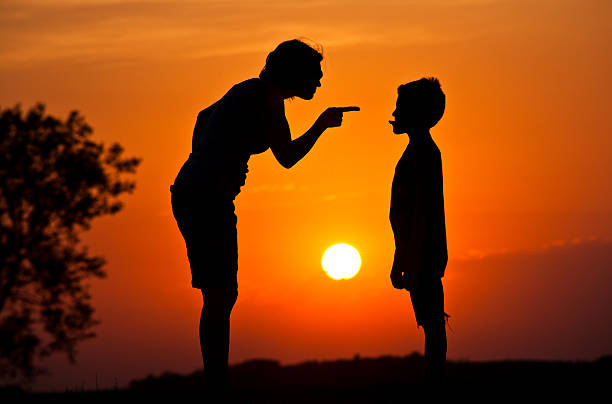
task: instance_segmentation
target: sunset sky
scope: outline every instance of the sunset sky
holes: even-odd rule
[[[77,366],[58,356],[48,361],[53,375],[39,380],[37,388],[95,387],[96,372],[103,388],[162,371],[190,372],[202,366],[196,331],[202,302],[199,290],[192,289],[184,243],[171,214],[169,186],[191,150],[191,133],[198,112],[221,97],[233,84],[258,75],[268,52],[285,39],[308,38],[324,47],[323,83],[312,101],[286,101],[287,116],[294,136],[304,133],[327,106],[358,105],[362,110],[345,115],[343,127],[327,130],[309,155],[289,171],[280,166],[269,151],[250,159],[248,180],[237,200],[239,259],[239,299],[232,315],[230,363],[264,357],[291,363],[308,360],[406,354],[422,350],[422,331],[417,329],[408,293],[393,289],[389,280],[394,244],[388,217],[392,172],[409,139],[393,135],[389,123],[398,85],[425,76],[437,76],[447,97],[446,114],[431,132],[442,153],[449,256],[445,285],[447,313],[451,314],[448,358],[479,360],[518,358],[551,359],[593,359],[612,352],[612,170],[611,166],[612,2],[605,0],[327,0],[297,1],[221,0],[1,0],[0,7],[0,107],[5,108],[20,102],[25,110],[40,100],[50,113],[64,117],[77,108],[93,127],[95,140],[122,143],[128,156],[142,157],[135,194],[125,197],[125,209],[115,216],[98,220],[83,239],[93,252],[107,257],[107,279],[92,282],[93,302],[100,320],[96,338],[81,345]],[[321,269],[321,258],[326,248],[337,243],[349,243],[361,253],[362,270],[351,280],[334,281]]]

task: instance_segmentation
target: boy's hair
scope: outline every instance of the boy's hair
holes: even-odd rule
[[[424,123],[428,128],[432,128],[443,116],[445,108],[445,95],[442,90],[438,79],[434,77],[428,77],[398,86],[398,97],[406,96],[413,97],[417,100],[419,106],[423,117]]]
[[[290,89],[303,80],[305,74],[311,74],[312,65],[321,62],[323,58],[322,50],[318,50],[301,40],[297,39],[293,39],[282,43],[267,56],[265,65],[259,76],[260,78],[270,80],[282,88]]]

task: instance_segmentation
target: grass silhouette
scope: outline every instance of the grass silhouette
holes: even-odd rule
[[[231,395],[217,401],[202,399],[201,402],[282,403],[385,403],[406,402],[435,395],[451,398],[509,399],[566,398],[573,395],[585,399],[606,391],[612,372],[612,356],[605,356],[595,361],[544,361],[522,360],[482,362],[460,361],[448,361],[447,366],[447,382],[442,386],[427,386],[423,384],[424,357],[417,353],[402,357],[385,356],[376,358],[361,358],[357,355],[352,359],[328,361],[311,361],[290,365],[281,365],[278,361],[265,359],[252,360],[231,366],[230,373],[233,389]],[[20,402],[123,402],[146,399],[161,399],[183,401],[190,397],[205,396],[202,370],[185,375],[166,373],[131,382],[128,388],[98,391],[78,391],[59,393],[26,393],[17,388],[6,389],[0,395],[4,397],[13,397]]]

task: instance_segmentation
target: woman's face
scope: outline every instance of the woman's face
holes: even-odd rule
[[[313,98],[316,92],[317,88],[321,86],[321,80],[323,76],[321,68],[320,63],[318,63],[305,71],[303,76],[303,80],[298,83],[294,91],[294,95],[305,100],[309,100]]]

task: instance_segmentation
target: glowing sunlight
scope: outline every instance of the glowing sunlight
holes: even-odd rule
[[[347,244],[337,244],[328,248],[324,254],[322,260],[322,266],[329,277],[336,280],[345,279],[349,279],[355,276],[359,271],[361,264],[361,259],[357,250],[353,247]]]

